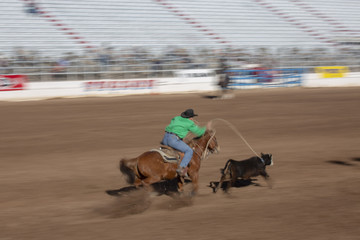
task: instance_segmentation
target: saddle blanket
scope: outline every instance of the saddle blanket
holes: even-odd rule
[[[161,147],[158,149],[152,149],[149,151],[155,151],[159,153],[161,155],[165,162],[174,163],[178,163],[178,162],[180,159],[180,155],[176,152],[173,150],[166,148]]]

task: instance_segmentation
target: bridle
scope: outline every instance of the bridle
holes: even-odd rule
[[[212,139],[214,138],[216,131],[214,130],[211,135],[208,141],[207,142],[207,143],[204,150],[203,149],[201,153],[197,153],[196,148],[193,148],[194,153],[196,153],[200,158],[200,160],[202,160],[206,158],[207,158],[210,153],[210,150],[209,152],[208,147]],[[196,142],[193,143],[201,150],[201,146]]]

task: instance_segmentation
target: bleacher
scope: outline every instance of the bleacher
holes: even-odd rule
[[[0,42],[0,51],[4,53],[13,51],[13,48],[21,47],[22,48],[32,50],[39,50],[45,53],[49,51],[52,52],[59,52],[72,51],[78,48],[71,39],[62,32],[57,30],[53,23],[40,16],[37,16],[25,13],[25,8],[22,1],[8,0],[4,0],[0,2],[0,8],[2,12],[0,15],[0,31],[1,35]]]
[[[258,2],[269,9],[271,11],[277,10],[285,15],[281,16],[287,16],[289,21],[291,21],[300,28],[306,29],[306,31],[314,33],[321,37],[323,37],[335,42],[338,39],[344,37],[360,37],[360,33],[358,24],[360,19],[356,13],[359,9],[359,4],[354,1],[345,1],[334,5],[334,1],[317,1],[295,0],[283,0],[273,1],[259,0]],[[343,7],[343,3],[348,5],[348,7]],[[263,3],[269,3],[266,5]]]
[[[317,1],[305,0],[244,0],[240,1],[232,0],[199,0],[195,1],[189,0],[84,0],[80,1],[64,0],[38,0],[39,14],[30,14],[26,12],[26,4],[31,0],[1,0],[0,5],[2,12],[0,16],[0,49],[1,55],[11,58],[17,48],[37,55],[41,58],[52,59],[60,58],[69,53],[85,58],[94,54],[105,46],[124,55],[133,55],[128,53],[129,49],[136,47],[145,49],[160,57],[162,53],[166,53],[171,49],[178,48],[189,49],[189,52],[201,49],[212,49],[223,54],[230,49],[237,49],[238,51],[265,48],[273,49],[274,52],[279,52],[278,48],[318,48],[333,49],[338,47],[338,42],[350,41],[355,43],[360,37],[360,16],[356,13],[360,10],[360,5],[357,0],[329,1],[321,0]]]
[[[287,22],[270,12],[255,1],[250,0],[244,1],[218,1],[214,3],[204,0],[199,1],[171,1],[176,7],[187,13],[228,41],[234,46],[260,45],[265,46],[282,46],[286,45],[290,46],[305,45],[320,45],[321,43],[300,29]]]

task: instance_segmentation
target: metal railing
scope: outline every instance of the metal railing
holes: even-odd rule
[[[298,48],[290,47],[276,48],[263,46],[259,48],[255,47],[251,47],[239,49],[205,49],[199,50],[179,48],[162,52],[152,52],[143,48],[124,51],[118,51],[112,50],[107,53],[99,52],[83,55],[67,54],[63,55],[43,56],[35,54],[30,55],[24,54],[9,53],[0,55],[0,75],[22,74],[27,75],[30,81],[53,81],[76,80],[115,79],[148,78],[171,77],[177,69],[217,69],[219,66],[219,60],[224,59],[230,68],[239,69],[245,68],[247,65],[256,64],[265,68],[304,68],[306,72],[313,72],[314,67],[321,66],[347,66],[351,72],[360,71],[360,60],[358,56],[360,53],[360,49],[356,47],[350,47],[333,49],[327,48]]]

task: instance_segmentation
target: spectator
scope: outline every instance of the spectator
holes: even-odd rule
[[[10,68],[9,70],[9,64],[8,60],[5,56],[1,55],[0,56],[0,74],[7,74],[11,73],[9,72]]]
[[[156,58],[157,59],[152,59],[150,65],[151,63],[151,68],[152,72],[151,76],[157,76],[157,74],[163,70],[162,65],[162,61],[160,59]]]
[[[219,77],[218,85],[220,86],[221,90],[221,98],[230,98],[233,96],[230,94],[228,94],[229,88],[230,78],[227,72],[227,71],[229,68],[227,64],[225,59],[221,58],[220,60],[220,64],[218,72],[218,79]]]
[[[226,60],[222,58],[221,57],[218,72],[219,77],[219,81],[218,84],[223,90],[228,88],[229,81],[229,77],[226,71],[228,70],[228,65],[227,67]]]
[[[63,58],[61,59],[55,63],[52,69],[52,72],[55,73],[61,73],[66,72],[67,68],[69,65],[69,61],[67,59]]]
[[[26,1],[26,12],[32,15],[38,15],[39,13],[39,8],[37,7],[37,3],[33,0],[29,1]]]

